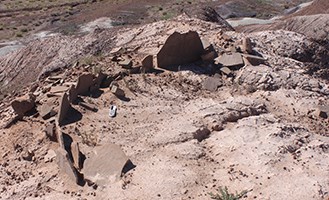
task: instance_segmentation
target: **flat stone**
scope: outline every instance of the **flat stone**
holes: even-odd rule
[[[244,65],[244,60],[243,62],[242,55],[239,53],[232,53],[230,54],[226,53],[215,59],[215,64],[219,64],[225,67],[239,67]]]
[[[59,147],[56,151],[56,157],[57,163],[61,173],[62,174],[67,177],[71,180],[75,182],[76,183],[78,183],[78,174],[77,174],[75,169],[69,158],[68,153],[63,148]]]
[[[85,108],[94,112],[97,112],[98,111],[97,107],[91,104],[84,102],[79,102],[79,105],[83,107],[84,108]]]
[[[100,146],[96,146],[90,154],[85,157],[87,157],[84,163],[83,169],[83,173],[86,180],[89,180],[99,185],[105,185],[119,180],[121,176],[124,167],[128,161],[128,158],[119,146],[111,143]]]
[[[17,98],[11,102],[11,105],[16,114],[22,116],[26,113],[31,110],[35,107],[35,96],[31,94],[30,94],[19,97]]]
[[[59,93],[63,93],[69,90],[69,87],[65,86],[54,86],[56,87],[51,87],[50,91],[49,92],[53,94]]]
[[[121,61],[118,63],[122,68],[127,69],[131,69],[131,68],[133,64],[131,59],[127,58],[125,58],[125,59]]]
[[[58,117],[58,123],[61,125],[65,118],[67,114],[67,113],[71,107],[68,97],[69,96],[65,93],[64,93],[61,98],[60,101]]]
[[[157,55],[157,65],[158,67],[170,70],[177,70],[177,66],[180,65],[192,63],[197,61],[201,59],[201,56],[204,50],[203,45],[198,33],[194,31],[190,31],[186,33],[182,33],[175,32],[169,36],[165,43]]]
[[[152,55],[149,55],[145,56],[142,60],[142,69],[146,71],[148,71],[154,68],[153,57]]]
[[[126,96],[125,95],[124,91],[117,86],[116,85],[112,85],[111,88],[111,92],[117,96],[120,97]]]
[[[54,106],[49,104],[50,103],[44,103],[46,104],[42,104],[39,109],[39,113],[41,117],[45,120],[50,118],[56,115],[57,113],[58,112],[54,111]]]
[[[78,79],[76,88],[78,96],[79,95],[87,95],[89,92],[90,87],[93,85],[93,75],[90,73],[84,73],[86,74],[82,74]]]
[[[245,63],[248,63],[254,66],[257,66],[261,64],[264,64],[266,60],[265,58],[253,55],[246,54],[242,54],[243,57],[245,61]]]
[[[203,83],[203,88],[209,91],[213,91],[211,92],[217,91],[218,87],[222,86],[222,80],[220,78],[214,77],[208,77]]]
[[[224,67],[220,68],[220,71],[224,74],[228,76],[233,74],[233,72],[227,67]]]

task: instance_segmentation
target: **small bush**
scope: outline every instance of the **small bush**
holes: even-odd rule
[[[224,188],[220,187],[217,190],[218,193],[217,194],[209,193],[210,197],[215,200],[238,200],[242,198],[242,197],[248,193],[247,189],[239,193],[236,192],[235,194],[231,193],[229,193],[228,188],[225,186]]]

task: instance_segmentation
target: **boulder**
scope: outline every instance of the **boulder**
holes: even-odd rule
[[[84,163],[83,170],[84,178],[88,181],[90,181],[99,185],[105,185],[109,183],[112,183],[119,180],[121,176],[124,167],[129,160],[128,158],[119,146],[111,143],[109,143],[101,146],[97,146],[93,149],[91,153],[86,155],[86,159]]]
[[[17,115],[22,116],[29,111],[31,111],[35,106],[35,96],[34,96],[30,94],[17,98],[11,102],[11,105],[16,114],[19,114]]]
[[[240,67],[244,65],[244,60],[243,62],[242,55],[239,53],[225,53],[219,57],[215,59],[215,64],[219,64],[224,67]]]
[[[93,75],[90,73],[84,73],[86,74],[82,74],[78,79],[77,86],[76,85],[77,94],[80,95],[87,95],[89,92],[90,87],[93,85]]]
[[[68,97],[69,96],[65,93],[64,93],[61,98],[60,101],[58,117],[58,123],[61,125],[63,122],[67,114],[67,113],[71,107]]]
[[[75,85],[71,85],[71,86],[68,92],[69,96],[68,96],[70,104],[71,103],[75,103],[78,96],[78,92]]]
[[[165,69],[172,70],[177,70],[177,66],[180,65],[192,63],[201,59],[201,56],[203,52],[203,45],[201,40],[197,32],[193,31],[190,31],[186,33],[182,33],[175,32],[169,36],[165,43],[157,55],[157,63],[158,67]]]

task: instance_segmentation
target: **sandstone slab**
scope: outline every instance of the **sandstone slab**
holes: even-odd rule
[[[221,66],[228,67],[240,67],[244,65],[244,60],[243,62],[242,55],[239,53],[226,53],[215,59],[215,64],[220,64]]]
[[[84,73],[86,74],[82,74],[78,79],[76,90],[77,90],[77,94],[81,95],[85,95],[89,93],[89,90],[90,88],[93,84],[93,75],[89,73]]]
[[[169,36],[164,45],[160,50],[157,56],[157,61],[158,67],[170,70],[176,70],[176,66],[179,65],[188,64],[197,61],[201,59],[201,55],[203,52],[203,45],[198,33],[194,31],[190,31],[183,34],[176,32]]]
[[[63,122],[67,114],[67,113],[71,107],[68,97],[69,96],[65,93],[64,93],[61,98],[60,101],[59,111],[58,116],[58,123],[61,125]]]
[[[128,161],[128,158],[119,146],[111,143],[110,143],[95,147],[91,153],[87,157],[84,163],[83,172],[85,179],[93,182],[99,185],[105,185],[119,180],[121,176],[124,167]]]

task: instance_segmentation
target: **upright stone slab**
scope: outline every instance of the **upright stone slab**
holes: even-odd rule
[[[176,32],[169,36],[164,45],[161,49],[157,55],[157,63],[158,67],[165,69],[172,70],[177,70],[178,65],[188,64],[200,60],[203,52],[203,45],[201,40],[197,32],[193,31],[188,32],[183,34]]]
[[[60,101],[58,117],[58,121],[59,125],[63,125],[62,124],[71,106],[69,101],[68,96],[65,92],[61,97]]]
[[[76,183],[78,183],[78,176],[74,167],[69,158],[68,154],[65,149],[64,149],[60,147],[56,150],[56,157],[57,163],[61,173],[68,178]]]
[[[142,60],[142,69],[146,71],[148,71],[154,68],[153,60],[153,56],[152,55],[149,55],[145,56]]]
[[[80,165],[80,153],[79,146],[77,142],[73,141],[71,144],[71,151],[73,159],[74,166],[76,169],[80,169],[81,168]]]
[[[93,85],[93,75],[89,73],[84,73],[86,74],[82,74],[78,79],[78,80],[76,88],[77,94],[82,95],[87,95],[89,92],[90,87]]]

